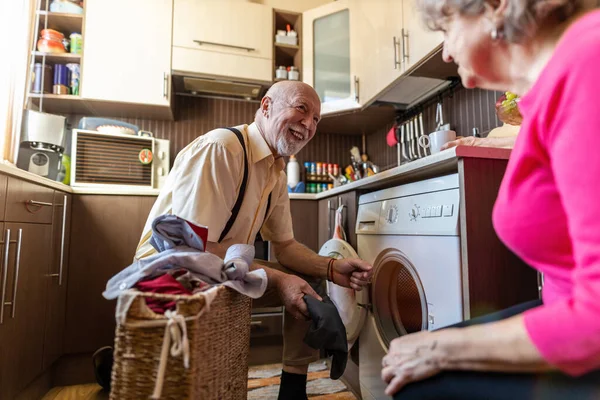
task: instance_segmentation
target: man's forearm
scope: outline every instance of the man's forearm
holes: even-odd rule
[[[323,279],[327,279],[327,269],[330,258],[320,256],[310,249],[294,240],[282,243],[274,243],[275,253],[278,262],[284,266],[294,271],[308,276],[317,277]]]
[[[278,281],[281,276],[285,274],[285,273],[255,262],[254,261],[250,267],[251,271],[262,269],[264,269],[266,273],[268,281],[267,288],[272,288],[276,286]]]

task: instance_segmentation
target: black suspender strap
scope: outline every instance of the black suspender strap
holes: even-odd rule
[[[235,128],[226,128],[235,134],[239,141],[243,149],[244,153],[244,172],[242,181],[238,195],[238,197],[234,205],[230,219],[227,222],[221,234],[219,240],[219,244],[229,232],[234,223],[241,208],[247,184],[248,176],[248,161],[247,152],[243,136],[239,130]]]

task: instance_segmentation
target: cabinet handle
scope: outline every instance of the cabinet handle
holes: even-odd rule
[[[409,44],[409,34],[408,30],[402,29],[402,38],[403,52],[402,50],[403,62],[404,62],[408,61],[409,57],[409,49],[410,51]]]
[[[12,302],[12,314],[11,316],[14,320],[16,312],[16,300],[17,296],[18,282],[20,267],[21,246],[22,242],[22,229],[19,229],[18,234],[17,247],[16,262],[16,266],[14,284],[14,288]]]
[[[328,236],[327,240],[329,240],[331,237],[331,210],[332,212],[331,204],[331,200],[328,200],[327,202],[328,214],[327,218],[328,220]]]
[[[62,228],[61,233],[61,249],[60,253],[59,276],[59,286],[62,286],[63,270],[64,261],[65,241],[66,228],[67,210],[67,195],[64,195],[63,202]]]
[[[355,98],[355,102],[358,103],[359,103],[359,78],[356,76],[354,76],[354,80]]]
[[[28,205],[31,205],[41,207],[46,206],[53,206],[53,204],[48,202],[42,202],[33,200],[29,200],[25,203]]]
[[[165,71],[163,78],[163,97],[166,98],[168,97],[168,75]]]
[[[196,40],[192,40],[199,45],[207,44],[212,45],[225,47],[239,49],[243,50],[247,50],[248,52],[255,51],[257,50],[254,48],[247,47],[234,45],[220,43],[204,41]]]
[[[0,324],[2,324],[4,319],[4,311],[6,291],[6,287],[8,274],[7,273],[8,269],[9,255],[9,247],[11,232],[8,228],[5,233],[5,239],[3,243],[5,247],[4,250],[4,258],[3,263],[4,267],[3,274],[2,287],[0,303]]]
[[[251,321],[251,326],[259,326],[263,324],[263,321],[259,320],[254,320],[256,321]]]
[[[394,69],[398,69],[398,68],[401,64],[401,62],[398,62],[398,46],[400,45],[400,41],[398,40],[396,36],[393,37],[394,58]]]

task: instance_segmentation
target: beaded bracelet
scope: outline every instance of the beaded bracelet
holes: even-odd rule
[[[333,283],[336,283],[334,282],[334,278],[333,263],[335,262],[335,258],[331,258],[328,263],[327,274],[327,279]]]

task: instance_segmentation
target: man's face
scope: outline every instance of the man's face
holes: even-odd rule
[[[320,119],[320,101],[316,93],[310,88],[301,87],[295,90],[290,91],[289,95],[282,95],[277,99],[273,100],[268,98],[263,99],[263,111],[266,101],[268,105],[267,112],[265,138],[272,150],[276,152],[278,156],[288,156],[297,154],[315,135],[317,125]]]

